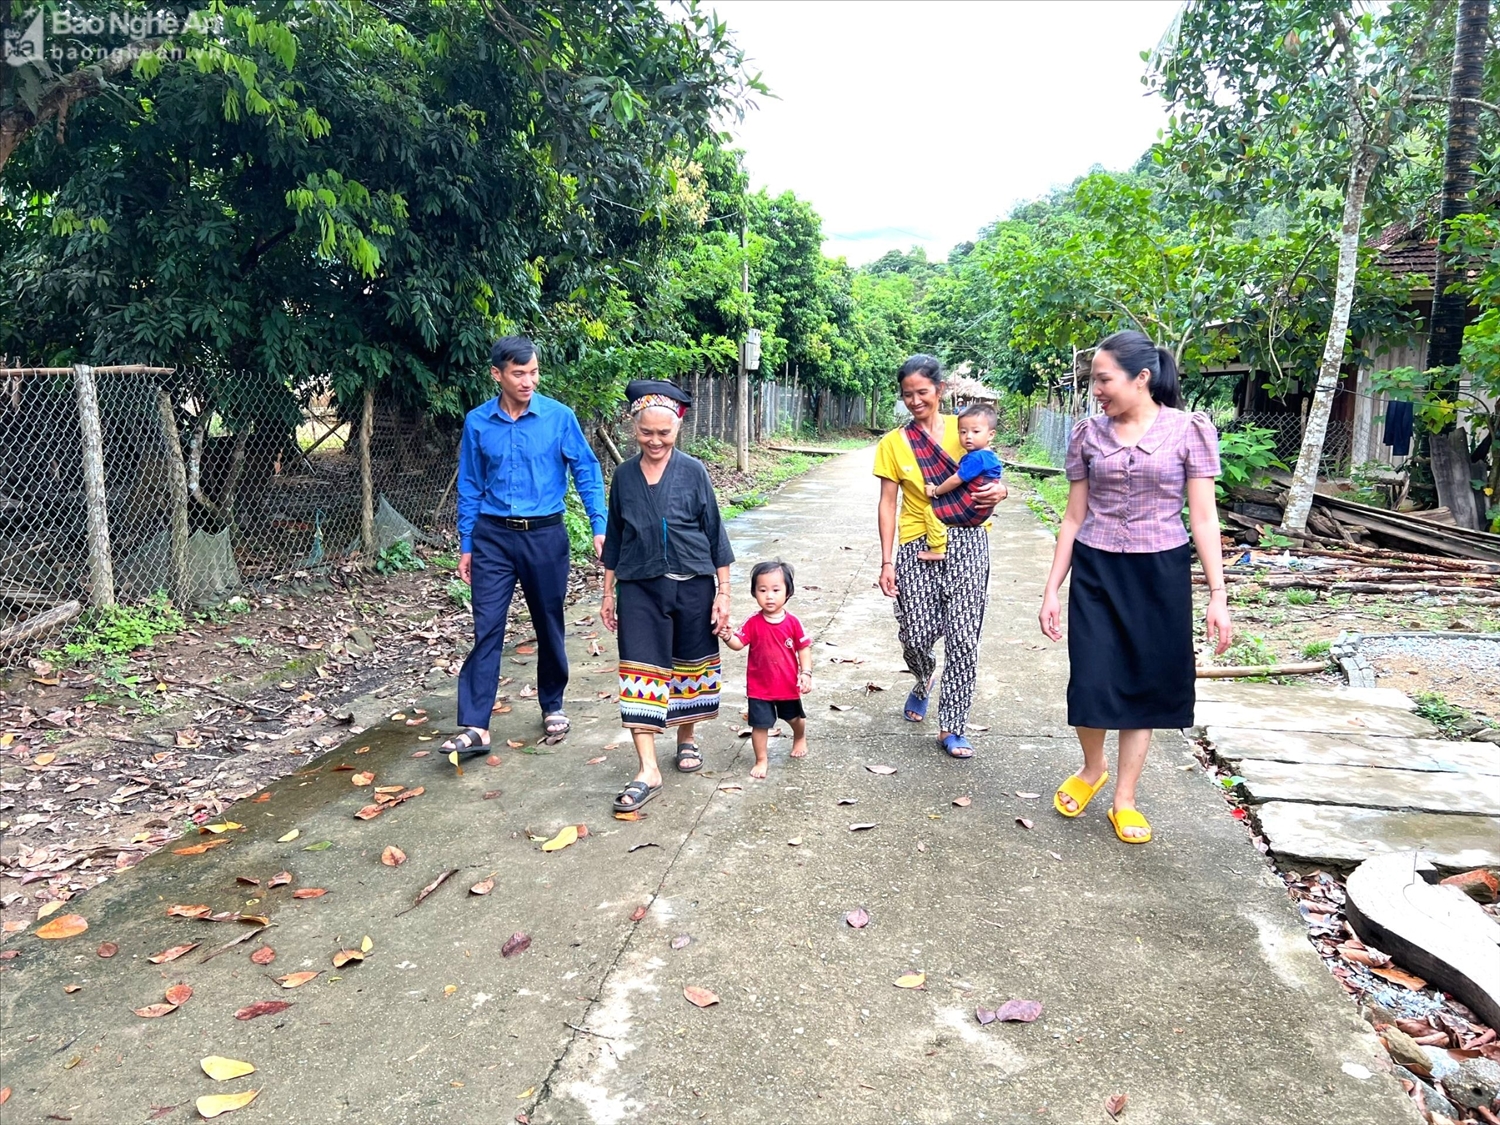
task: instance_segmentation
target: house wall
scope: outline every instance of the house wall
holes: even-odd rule
[[[1364,350],[1374,357],[1360,368],[1355,407],[1352,464],[1357,465],[1370,461],[1391,465],[1397,468],[1403,467],[1408,459],[1394,456],[1383,441],[1385,405],[1390,396],[1372,389],[1373,373],[1409,366],[1422,370],[1427,363],[1427,334],[1415,333],[1409,342],[1387,345],[1388,349],[1381,355],[1379,337],[1366,340]],[[1460,410],[1460,422],[1466,424],[1471,416],[1477,412],[1472,401],[1466,400],[1468,408]],[[1469,380],[1464,378],[1459,387],[1466,395],[1470,390]]]

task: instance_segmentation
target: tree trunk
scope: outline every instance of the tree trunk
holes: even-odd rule
[[[737,469],[743,473],[748,472],[750,467],[749,454],[751,427],[751,401],[748,369],[746,365],[747,333],[749,325],[747,308],[747,321],[740,334],[739,358],[736,387],[736,425],[735,436]],[[742,275],[742,292],[749,294],[749,266],[747,246],[747,225],[742,221],[741,239]]]
[[[1298,532],[1305,530],[1312,503],[1330,414],[1340,377],[1354,295],[1364,200],[1380,154],[1366,144],[1366,132],[1361,115],[1351,106],[1350,127],[1353,152],[1340,233],[1333,310],[1312,404],[1306,419],[1300,452],[1287,497],[1283,526]]]
[[[189,496],[185,462],[180,442],[180,436],[170,392],[158,388],[158,405],[168,463],[168,483],[171,500],[171,555],[173,599],[180,608],[188,605],[187,584],[187,546],[189,535]]]
[[[361,493],[361,542],[364,554],[363,563],[365,567],[373,567],[375,560],[374,488],[371,452],[371,444],[374,419],[374,389],[367,388],[364,393],[359,445]]]
[[[116,600],[112,565],[107,496],[102,455],[102,430],[93,368],[78,364],[73,370],[82,441],[82,463],[86,505],[89,570],[90,604],[96,607],[114,606]]]
[[[1446,234],[1448,221],[1472,209],[1468,197],[1475,184],[1473,167],[1479,151],[1479,107],[1476,100],[1482,98],[1490,0],[1462,0],[1458,6],[1455,46],[1450,93],[1439,239]],[[1434,377],[1434,389],[1457,390],[1461,377],[1458,367],[1468,299],[1452,285],[1461,275],[1461,265],[1439,250],[1438,254],[1426,368],[1449,370]],[[1456,423],[1430,438],[1429,449],[1439,504],[1449,509],[1459,527],[1481,528],[1481,514],[1471,482],[1470,455],[1466,431]]]

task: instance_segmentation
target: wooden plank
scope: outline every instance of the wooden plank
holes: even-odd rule
[[[1002,464],[1006,469],[1034,476],[1049,477],[1062,475],[1065,470],[1052,466],[1047,466],[1002,460]]]
[[[1500,927],[1460,889],[1436,884],[1434,867],[1414,853],[1396,853],[1366,860],[1350,876],[1345,885],[1348,919],[1362,941],[1391,955],[1399,965],[1463,1001],[1485,1024],[1500,1025]]]
[[[762,443],[762,447],[775,451],[801,453],[820,456],[837,456],[850,451],[841,449],[776,443]]]
[[[1371,857],[1417,847],[1439,867],[1452,872],[1500,865],[1500,818],[1435,814],[1275,801],[1251,807],[1251,815],[1278,860],[1285,865],[1325,865],[1348,868]]]
[[[1211,726],[1205,733],[1218,759],[1231,764],[1246,759],[1328,765],[1343,765],[1500,776],[1500,745],[1392,736],[1348,735],[1290,731],[1267,731],[1251,728]]]
[[[1225,679],[1248,678],[1264,676],[1283,676],[1316,674],[1329,670],[1329,664],[1324,661],[1251,666],[1197,666],[1196,675],[1199,679]]]
[[[70,600],[41,613],[6,627],[0,630],[0,651],[46,634],[62,626],[80,615],[83,607],[77,600]]]
[[[1241,760],[1236,771],[1244,780],[1240,788],[1252,802],[1285,801],[1452,814],[1500,816],[1500,779],[1495,776],[1354,766],[1289,763],[1246,758]]]

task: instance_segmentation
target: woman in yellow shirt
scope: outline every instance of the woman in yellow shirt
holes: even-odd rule
[[[951,758],[971,759],[974,750],[964,736],[976,680],[979,640],[987,600],[989,551],[987,527],[947,527],[947,551],[942,559],[922,560],[917,555],[929,547],[928,528],[931,506],[925,485],[939,484],[952,475],[963,454],[955,417],[941,413],[943,379],[939,360],[929,355],[914,355],[903,364],[897,377],[902,400],[913,419],[908,425],[884,435],[877,447],[874,474],[882,480],[878,519],[882,561],[879,582],[882,592],[895,599],[895,612],[905,661],[917,683],[904,704],[905,719],[916,724],[925,721],[936,664],[933,649],[938,638],[944,639],[944,664],[938,713],[940,745]],[[1006,498],[1005,484],[995,480],[974,493],[975,503],[988,507]]]

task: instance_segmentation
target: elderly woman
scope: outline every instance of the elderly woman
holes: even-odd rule
[[[710,478],[701,462],[674,448],[682,418],[691,402],[690,396],[669,381],[632,381],[626,388],[639,454],[619,466],[612,479],[602,560],[605,570],[601,617],[607,628],[618,633],[620,710],[623,725],[632,732],[640,770],[614,801],[615,812],[632,812],[647,803],[663,785],[655,748],[655,737],[669,727],[677,728],[675,767],[686,774],[702,769],[703,755],[694,740],[696,723],[717,717],[720,691],[719,631],[730,621],[729,566],[734,561]]]
[[[880,588],[894,600],[899,636],[907,666],[916,682],[904,705],[904,717],[915,724],[926,720],[936,665],[934,645],[943,638],[944,662],[938,718],[940,747],[953,759],[971,759],[974,751],[964,734],[976,684],[979,641],[987,600],[990,559],[987,526],[948,526],[946,555],[927,560],[929,514],[933,508],[926,486],[942,484],[955,470],[965,451],[960,442],[956,417],[941,413],[943,382],[940,362],[929,354],[909,357],[898,373],[898,391],[913,420],[906,426],[887,433],[877,445],[874,472],[881,480],[878,520],[881,551]],[[974,490],[971,495],[977,505],[987,509],[1005,498],[1007,489],[997,479]]]

